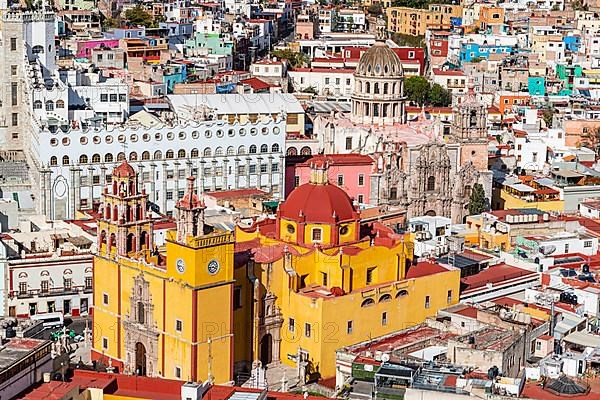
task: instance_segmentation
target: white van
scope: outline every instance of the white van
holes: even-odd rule
[[[51,313],[43,313],[34,315],[30,317],[31,320],[38,321],[42,321],[44,328],[64,327],[64,320],[62,312],[53,312]]]

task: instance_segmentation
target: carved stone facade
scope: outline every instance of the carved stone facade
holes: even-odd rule
[[[265,366],[274,362],[279,362],[280,358],[281,330],[283,323],[283,317],[280,309],[276,304],[276,296],[271,292],[267,292],[264,298],[263,316],[259,325],[260,349],[260,362]]]
[[[157,371],[158,361],[158,341],[159,333],[157,325],[154,318],[154,307],[148,281],[144,279],[143,273],[134,278],[134,283],[130,297],[130,309],[128,314],[124,318],[123,323],[125,338],[125,351],[126,357],[125,368],[125,372],[140,375],[153,376],[160,376],[161,371]]]

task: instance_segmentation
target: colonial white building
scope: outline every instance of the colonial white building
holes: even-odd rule
[[[116,164],[126,158],[139,170],[141,186],[150,194],[150,199],[162,213],[171,214],[177,201],[184,195],[186,178],[192,175],[198,177],[198,185],[202,192],[254,187],[270,192],[277,198],[284,194],[285,113],[273,120],[269,115],[254,123],[225,122],[221,120],[183,123],[171,126],[162,124],[147,128],[132,126],[122,128],[82,129],[60,129],[54,132],[45,130],[40,134],[39,158],[42,165],[41,176],[41,202],[42,212],[54,219],[73,218],[77,209],[89,209],[99,202],[102,189],[110,179],[110,172]]]
[[[354,88],[354,69],[311,68],[296,68],[288,72],[293,88],[297,91],[302,91],[308,88],[313,88],[319,96],[331,97],[336,99],[345,98],[349,100]]]
[[[93,302],[92,287],[93,253],[95,246],[95,237],[91,232],[95,223],[88,227],[83,221],[79,224],[56,221],[46,221],[45,216],[35,216],[26,224],[21,224],[21,232],[13,232],[3,235],[0,239],[0,271],[2,280],[7,283],[1,297],[0,314],[27,318],[38,313],[59,312],[72,316],[87,315]]]

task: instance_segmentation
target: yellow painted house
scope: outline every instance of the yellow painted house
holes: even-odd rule
[[[177,206],[178,212],[177,231],[168,231],[166,249],[155,249],[153,242],[153,222],[146,213],[148,197],[146,193],[138,191],[137,176],[132,167],[125,161],[113,171],[111,185],[104,190],[98,223],[98,253],[94,261],[93,359],[127,373],[193,381],[210,379],[220,384],[232,380],[233,352],[233,310],[232,306],[234,237],[232,233],[215,230],[203,224],[203,204],[194,192],[193,178],[189,178],[187,192]]]
[[[335,376],[335,351],[342,347],[409,327],[421,322],[441,309],[458,302],[460,272],[429,263],[412,264],[413,243],[379,223],[363,224],[351,200],[342,189],[327,182],[326,165],[314,165],[310,182],[295,189],[284,203],[280,204],[276,219],[256,223],[252,227],[236,229],[236,252],[235,291],[240,294],[234,319],[241,322],[235,329],[253,336],[251,354],[238,352],[236,339],[236,359],[241,362],[259,360],[263,365],[280,362],[297,367],[307,375],[316,373],[325,378]]]

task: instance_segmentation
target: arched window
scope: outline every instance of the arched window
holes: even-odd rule
[[[245,145],[244,147],[243,145],[238,148],[238,155],[244,155],[246,154]]]
[[[172,150],[167,150],[165,156],[166,159],[173,159],[174,157],[174,151]]]
[[[44,104],[46,104],[45,109],[46,107],[46,111],[53,111],[54,109],[54,102],[50,100],[49,100]]]
[[[137,161],[138,157],[137,153],[135,152],[131,152],[129,156],[129,160],[132,161]]]
[[[105,156],[105,162],[113,162],[113,154],[111,153],[107,153]]]
[[[383,94],[388,94],[389,85],[386,81],[386,83],[384,83],[383,88]]]
[[[126,157],[124,152],[119,152],[121,153],[118,153],[117,157],[117,161],[124,161]]]
[[[148,151],[144,151],[142,154],[142,160],[150,160],[150,153]]]
[[[401,290],[395,295],[396,299],[399,298],[403,297],[408,296],[408,291],[406,290]]]
[[[377,83],[374,83],[374,94],[379,94],[379,83],[375,82]]]
[[[79,163],[82,164],[86,164],[88,163],[88,159],[87,155],[80,155],[79,159]]]
[[[370,93],[370,82],[366,82],[365,86],[366,90],[365,91],[366,93]]]
[[[32,47],[32,53],[35,54],[39,54],[44,53],[44,47],[40,45],[37,45]]]
[[[197,148],[193,148],[190,153],[190,156],[193,158],[197,158],[199,155],[199,150]]]
[[[184,149],[180,149],[178,152],[178,158],[185,158],[186,156],[186,151]]]
[[[155,151],[154,156],[154,160],[158,160],[162,159],[162,152],[160,151]]]
[[[251,145],[249,149],[249,153],[252,154],[256,154],[257,150],[257,149],[256,145]]]
[[[429,176],[427,180],[427,191],[434,191],[435,189],[435,177],[433,176]]]
[[[477,112],[474,110],[470,112],[470,121],[469,123],[470,127],[476,127],[477,125]]]
[[[264,144],[262,146],[261,144],[260,152],[263,153],[267,153],[268,151],[268,145]]]
[[[233,146],[229,146],[227,149],[226,153],[228,156],[235,155],[235,150]]]
[[[207,147],[206,147],[203,152],[203,156],[205,157],[209,157],[212,155],[212,151],[211,148]]]
[[[392,300],[392,296],[389,294],[383,294],[379,299],[379,303],[384,302],[388,302]]]
[[[57,158],[56,156],[52,156],[50,159],[50,165],[52,166],[56,166],[57,164]]]
[[[145,323],[145,308],[143,303],[142,302],[138,302],[137,305],[137,311],[138,323],[143,324]]]
[[[92,163],[99,163],[101,162],[101,158],[99,154],[95,153],[97,154],[93,154],[92,159]]]
[[[215,156],[223,156],[224,152],[223,154],[223,148],[221,147],[217,147],[215,150]]]
[[[70,160],[69,156],[65,155],[64,155],[62,159],[62,165],[69,165]]]
[[[375,301],[373,299],[369,298],[366,299],[361,302],[361,307],[366,307],[371,306],[375,304]]]
[[[276,143],[272,145],[271,150],[272,153],[278,153],[280,149],[279,144]]]
[[[296,156],[298,153],[296,148],[295,147],[291,147],[287,149],[286,155],[291,156]]]
[[[33,108],[36,109],[42,109],[42,101],[39,100],[35,100],[33,103]]]
[[[57,100],[56,103],[56,108],[58,108],[63,109],[64,107],[64,101],[62,100]]]
[[[300,152],[301,155],[310,155],[312,154],[312,150],[307,146],[306,146],[302,148]]]

